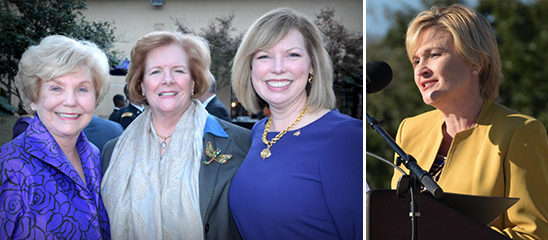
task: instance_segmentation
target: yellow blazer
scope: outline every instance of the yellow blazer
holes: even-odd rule
[[[489,225],[495,230],[514,239],[548,239],[548,142],[546,130],[541,122],[531,117],[517,112],[495,103],[491,100],[485,100],[476,125],[456,134],[448,152],[446,162],[441,174],[438,184],[446,192],[485,196],[515,197],[521,199]],[[401,123],[395,140],[406,153],[415,157],[419,165],[426,171],[430,170],[440,146],[442,139],[442,127],[444,123],[444,118],[439,110],[433,110],[414,117],[404,119]],[[396,188],[397,182],[401,175],[400,171],[395,171],[392,181],[392,188]]]

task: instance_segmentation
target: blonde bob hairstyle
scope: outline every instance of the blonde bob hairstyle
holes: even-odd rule
[[[144,80],[145,67],[146,63],[146,57],[150,51],[159,47],[174,45],[181,47],[187,55],[188,59],[189,69],[191,77],[195,84],[193,98],[197,98],[206,92],[209,88],[210,81],[212,75],[210,71],[211,59],[208,41],[203,38],[193,35],[176,32],[157,31],[147,34],[139,39],[131,51],[131,61],[126,78],[126,82],[128,87],[129,97],[134,100],[148,104],[141,86]]]
[[[317,110],[322,108],[333,109],[335,106],[336,100],[333,88],[333,67],[330,57],[323,44],[323,36],[315,24],[305,15],[289,8],[278,8],[267,13],[262,16],[253,23],[244,36],[233,61],[231,77],[234,93],[245,109],[254,113],[261,111],[265,101],[261,99],[253,88],[251,76],[252,70],[252,59],[255,53],[264,50],[268,50],[277,43],[292,29],[296,29],[303,35],[305,43],[306,50],[311,59],[313,72],[313,78],[308,95],[308,100],[311,109]]]
[[[96,106],[100,103],[102,99],[108,91],[110,84],[109,65],[107,56],[97,45],[91,42],[82,40],[76,40],[65,36],[57,35],[52,35],[42,39],[39,45],[29,47],[23,54],[20,60],[18,73],[15,77],[15,82],[20,94],[25,110],[30,113],[35,112],[30,108],[30,104],[38,100],[40,88],[42,83],[69,74],[77,72],[82,68],[86,68],[90,70],[92,77],[95,90]]]
[[[494,99],[498,98],[499,86],[503,76],[501,69],[501,62],[497,44],[495,34],[486,18],[471,8],[459,4],[455,4],[447,7],[441,6],[434,6],[428,10],[421,12],[410,22],[406,35],[406,48],[409,58],[413,63],[413,55],[416,50],[419,39],[418,38],[421,33],[428,29],[433,29],[442,34],[449,34],[453,38],[455,49],[462,59],[473,66],[479,71],[480,85],[480,89],[482,96],[488,99]]]

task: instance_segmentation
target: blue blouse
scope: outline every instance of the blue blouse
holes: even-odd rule
[[[252,145],[244,162],[234,177],[229,192],[229,204],[241,235],[246,239],[363,239],[363,121],[352,118],[333,110],[314,122],[300,129],[289,131],[270,148],[272,155],[264,160],[260,157],[260,153],[266,146],[261,140],[266,119],[260,121],[252,128]],[[279,133],[271,131],[266,138],[270,140]]]
[[[59,238],[72,239],[110,239],[110,229],[107,214],[100,196],[100,184],[102,177],[99,150],[88,141],[83,132],[79,136],[76,146],[81,159],[86,182],[82,180],[57,143],[36,115],[26,131],[0,148],[0,239],[55,239]]]

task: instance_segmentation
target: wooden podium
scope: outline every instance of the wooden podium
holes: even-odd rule
[[[418,195],[420,215],[418,219],[418,240],[440,239],[447,240],[478,239],[487,240],[510,239],[489,228],[487,225],[519,199],[514,198],[486,197],[446,193],[439,199],[435,199],[428,193],[422,193]],[[409,215],[410,209],[410,198],[398,198],[395,190],[373,190],[367,193],[366,240],[393,240],[412,239],[412,227]]]

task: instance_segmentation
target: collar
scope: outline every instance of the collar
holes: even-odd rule
[[[214,98],[216,97],[216,94],[214,94],[211,96],[202,103],[204,107],[208,105],[213,99]]]
[[[492,99],[488,99],[486,98],[483,103],[482,108],[480,111],[480,113],[477,120],[476,126],[485,124],[491,121],[491,117],[492,117],[495,110],[496,103]]]
[[[223,128],[218,121],[213,115],[209,114],[206,120],[203,137],[205,138],[207,132],[218,137],[223,137],[227,138],[229,137],[227,133],[225,132]]]
[[[145,106],[141,105],[140,106],[132,103],[130,103],[130,104],[142,112],[144,112],[145,108]]]
[[[36,113],[31,122],[25,133],[25,151],[44,162],[52,166],[62,172],[84,188],[87,188],[85,183],[82,180],[58,144],[42,122]],[[91,177],[86,179],[95,181],[97,176],[93,169],[97,168],[95,164],[99,161],[99,150],[89,142],[83,131],[81,131],[78,138],[75,146],[80,156],[82,163],[82,167],[85,175]],[[87,182],[88,186],[93,186],[94,182]]]

